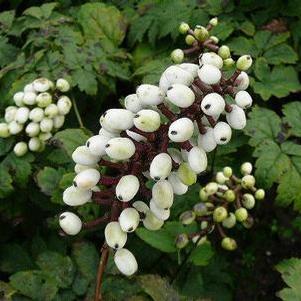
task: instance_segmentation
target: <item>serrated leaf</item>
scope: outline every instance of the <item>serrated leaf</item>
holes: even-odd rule
[[[70,157],[75,149],[79,146],[84,145],[86,141],[90,138],[89,134],[86,130],[80,129],[66,129],[55,134],[54,138],[58,140],[61,144],[61,146],[67,153]]]
[[[292,134],[298,137],[301,137],[301,122],[300,118],[301,114],[301,103],[297,101],[293,102],[291,102],[283,106],[283,112],[285,116],[284,121],[288,123],[289,124],[291,128],[290,130]]]
[[[283,300],[286,301],[297,301],[301,299],[301,285],[300,287],[301,279],[301,259],[297,258],[290,258],[279,263],[276,267],[277,271],[281,273],[281,276],[283,280],[289,287],[290,288],[285,288],[276,294]]]
[[[247,35],[252,36],[254,35],[256,29],[255,28],[254,24],[251,22],[247,20],[247,21],[242,22],[240,25],[239,29]]]
[[[46,273],[42,271],[23,271],[17,273],[10,276],[10,283],[13,288],[17,290],[21,294],[26,296],[34,300],[52,301],[58,290],[57,282],[50,276]]]
[[[166,229],[160,229],[156,231],[151,231],[144,228],[140,227],[135,232],[138,237],[153,247],[163,252],[171,253],[176,251],[175,242],[175,237],[169,233]]]
[[[1,68],[15,60],[16,57],[19,49],[13,45],[9,43],[7,38],[2,36],[0,36],[0,66]]]
[[[34,6],[27,9],[23,12],[23,15],[30,16],[34,17],[38,19],[48,19],[52,13],[54,9],[58,6],[58,3],[54,2],[50,3],[46,3],[38,7],[39,6]]]
[[[211,34],[217,36],[219,39],[224,40],[228,38],[234,30],[234,26],[229,22],[219,22],[217,26],[214,27],[210,33]]]
[[[68,256],[64,256],[56,252],[46,251],[38,256],[36,263],[40,268],[43,271],[52,276],[55,280],[58,286],[62,288],[66,288],[70,286],[73,280],[75,272],[75,268],[71,260]]]
[[[72,72],[72,79],[73,83],[78,85],[79,89],[89,95],[96,95],[98,87],[98,85],[95,74],[92,72],[88,71],[84,69],[77,69]]]
[[[282,63],[287,64],[292,64],[296,63],[298,59],[298,55],[297,54],[292,47],[287,44],[281,44],[278,46],[274,46],[276,47],[271,48],[264,53],[264,56],[269,64],[273,64],[278,65]]]
[[[212,257],[213,257],[214,253],[214,252],[210,243],[208,242],[206,242],[195,248],[194,249],[190,255],[189,260],[190,261],[195,265],[200,266],[204,266],[208,265],[209,262]]]
[[[11,11],[4,11],[0,13],[0,31],[2,31],[7,32],[10,28],[14,20],[15,16],[15,11],[13,10],[9,10]]]
[[[13,181],[11,176],[6,169],[2,166],[0,166],[0,198],[4,198],[12,192],[14,188],[13,189],[12,183]]]

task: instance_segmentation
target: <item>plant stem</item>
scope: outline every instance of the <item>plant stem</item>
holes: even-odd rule
[[[77,104],[74,97],[71,97],[74,110],[77,120],[80,126],[80,128],[84,128],[84,124],[83,123],[78,109]]]

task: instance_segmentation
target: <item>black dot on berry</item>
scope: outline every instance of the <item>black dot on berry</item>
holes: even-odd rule
[[[207,104],[207,106],[206,104],[204,108],[207,110],[212,106],[209,104]]]
[[[133,117],[135,118],[139,118],[140,116],[141,115],[137,114]]]
[[[63,220],[66,216],[65,215],[61,215],[59,218],[59,220]]]
[[[77,186],[77,185],[76,181],[73,181],[73,184],[76,188]]]
[[[118,249],[119,245],[116,243],[114,246],[115,249]]]
[[[226,137],[222,137],[221,139],[220,137],[220,141],[226,141],[228,139]]]
[[[172,136],[173,135],[176,135],[177,133],[177,131],[171,131]]]
[[[105,146],[106,148],[110,147],[110,144],[106,144]]]
[[[123,199],[121,195],[118,195],[117,198],[122,201]]]
[[[156,177],[158,176],[154,177],[154,180],[158,181],[159,179],[160,181],[160,177]]]
[[[170,86],[167,90],[169,90],[174,89]]]
[[[105,117],[107,113],[106,111],[104,114],[103,112],[103,117]]]
[[[90,144],[89,140],[86,145],[88,148]]]
[[[133,231],[133,227],[130,227],[128,230],[128,232],[132,232]]]

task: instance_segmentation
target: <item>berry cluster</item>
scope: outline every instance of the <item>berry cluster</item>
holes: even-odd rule
[[[232,167],[226,167],[221,171],[217,172],[214,182],[210,182],[205,186],[201,188],[199,194],[201,202],[194,205],[193,210],[183,212],[180,216],[180,220],[185,226],[195,221],[200,225],[200,231],[189,235],[185,233],[179,235],[176,240],[177,247],[181,249],[187,246],[190,240],[198,245],[207,241],[207,235],[211,233],[216,229],[221,237],[221,246],[225,249],[231,251],[237,249],[237,244],[234,239],[226,235],[224,229],[232,229],[237,223],[241,223],[247,230],[253,226],[254,220],[249,211],[255,207],[256,200],[263,200],[265,196],[265,190],[255,188],[255,179],[252,174],[252,163],[246,162],[241,165],[242,178],[239,178],[232,174]]]
[[[0,138],[6,138],[12,135],[18,135],[19,142],[14,145],[14,153],[18,156],[22,156],[26,154],[28,150],[35,152],[43,151],[46,141],[52,137],[52,133],[63,126],[65,119],[65,115],[69,113],[72,105],[71,101],[68,96],[61,94],[69,91],[70,85],[67,80],[62,78],[57,80],[55,84],[47,78],[39,78],[25,86],[23,91],[15,93],[13,97],[15,106],[10,106],[5,109],[5,114],[4,118],[5,122],[0,123]]]
[[[135,231],[141,221],[148,230],[158,230],[169,217],[171,207],[174,201],[174,195],[184,195],[190,185],[196,183],[197,175],[205,171],[207,166],[207,153],[215,149],[217,145],[223,145],[230,141],[233,129],[242,129],[246,124],[245,109],[251,105],[252,99],[245,90],[250,82],[248,76],[243,70],[247,70],[251,65],[252,59],[248,55],[239,58],[232,76],[227,77],[223,70],[224,61],[220,49],[211,38],[198,39],[199,26],[193,31],[186,29],[196,39],[194,49],[186,52],[190,55],[197,53],[198,64],[187,62],[170,66],[163,72],[158,85],[143,84],[138,87],[135,94],[128,95],[124,100],[125,109],[109,109],[100,118],[101,128],[98,135],[93,136],[84,145],[77,148],[72,155],[75,165],[76,176],[72,186],[64,190],[63,201],[70,206],[78,206],[90,201],[110,208],[105,215],[94,221],[83,223],[78,216],[71,212],[63,212],[59,218],[60,226],[66,234],[75,235],[85,228],[108,222],[105,229],[106,245],[116,251],[114,259],[119,270],[126,275],[132,275],[137,269],[137,263],[133,254],[124,248],[128,234]],[[226,95],[235,99],[233,104],[227,103]],[[206,31],[210,31],[212,25],[208,24]]]

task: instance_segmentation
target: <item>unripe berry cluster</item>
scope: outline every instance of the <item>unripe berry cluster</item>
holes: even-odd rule
[[[69,91],[70,85],[67,80],[62,78],[57,80],[55,84],[47,78],[39,78],[24,86],[24,90],[14,94],[13,99],[16,106],[10,106],[5,109],[4,122],[0,122],[0,138],[6,138],[12,135],[17,135],[19,141],[14,145],[14,153],[18,156],[22,156],[26,154],[28,150],[34,152],[38,152],[43,150],[45,146],[45,142],[51,138],[53,133],[63,126],[65,119],[65,115],[69,114],[72,104],[68,96],[61,94]]]
[[[241,165],[241,171],[242,177],[240,178],[232,174],[232,168],[226,167],[221,171],[217,172],[214,181],[209,183],[200,189],[199,194],[200,202],[194,205],[193,209],[188,211],[183,212],[180,216],[180,220],[185,226],[195,221],[200,225],[200,231],[189,235],[184,233],[179,235],[176,240],[176,244],[178,248],[183,248],[188,245],[190,240],[199,245],[203,243],[207,240],[207,236],[216,229],[221,238],[221,246],[225,249],[231,251],[237,248],[236,240],[230,237],[225,233],[225,229],[229,229],[233,228],[239,223],[244,227],[248,229],[253,226],[254,220],[249,211],[254,208],[257,200],[263,200],[265,196],[265,190],[255,188],[255,179],[252,174],[252,163],[246,162]]]
[[[213,151],[216,146],[226,144],[231,140],[232,129],[241,129],[245,126],[246,118],[243,109],[251,105],[250,96],[248,105],[238,99],[234,105],[227,104],[225,98],[227,94],[234,97],[238,91],[246,89],[248,85],[248,75],[237,69],[229,79],[222,73],[223,59],[218,55],[219,47],[214,44],[214,50],[211,49],[212,40],[205,39],[198,43],[199,64],[188,62],[170,66],[163,72],[158,85],[142,84],[136,89],[136,93],[127,96],[124,100],[125,109],[109,109],[100,118],[101,128],[98,135],[93,136],[84,145],[77,148],[72,155],[75,165],[76,176],[72,186],[65,190],[63,200],[68,206],[78,206],[90,201],[110,208],[107,214],[93,222],[93,226],[103,222],[109,222],[105,229],[106,246],[115,250],[115,262],[119,270],[126,275],[132,275],[137,269],[137,263],[133,254],[124,248],[129,233],[134,232],[141,221],[148,230],[159,230],[170,215],[170,209],[173,204],[175,195],[184,195],[190,185],[196,183],[198,175],[207,169],[207,153]],[[70,212],[65,212],[59,217],[60,226],[66,234],[75,235],[83,228],[89,227],[91,223],[82,223],[79,217]],[[218,121],[220,117],[225,121]],[[209,53],[207,49],[214,51]]]

